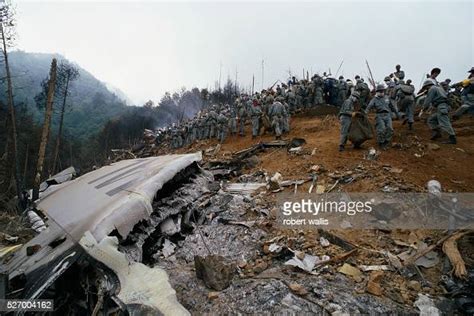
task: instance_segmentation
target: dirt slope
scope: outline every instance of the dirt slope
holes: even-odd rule
[[[458,136],[458,145],[448,145],[437,142],[430,141],[430,132],[428,126],[422,121],[415,122],[413,132],[409,132],[401,121],[394,121],[395,134],[393,140],[393,147],[386,151],[381,151],[377,161],[369,161],[364,159],[370,146],[378,149],[374,139],[365,143],[362,150],[353,149],[348,146],[345,152],[338,152],[339,130],[339,124],[335,116],[319,117],[300,116],[291,119],[291,134],[283,136],[286,140],[295,137],[304,138],[307,143],[303,149],[308,154],[298,155],[288,154],[285,149],[271,149],[259,155],[260,162],[254,169],[264,169],[270,173],[280,172],[284,179],[297,179],[307,177],[310,167],[315,164],[324,166],[327,170],[334,171],[350,170],[361,164],[376,171],[373,177],[354,182],[345,186],[345,190],[355,192],[369,192],[378,191],[382,185],[380,181],[395,176],[385,168],[403,169],[396,177],[414,186],[416,191],[423,191],[428,181],[434,179],[439,180],[445,191],[460,192],[474,192],[474,118],[465,117],[453,124]],[[247,136],[243,137],[236,136],[230,137],[222,145],[220,150],[215,159],[246,148],[261,141],[267,141],[275,138],[271,135],[265,135],[252,140],[250,136],[250,126],[247,126]],[[214,141],[201,141],[188,148],[182,148],[177,152],[185,152],[208,149],[218,143]]]

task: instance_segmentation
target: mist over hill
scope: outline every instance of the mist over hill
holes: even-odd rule
[[[101,82],[86,70],[73,62],[69,61],[77,67],[80,75],[78,79],[72,83],[68,103],[68,109],[65,116],[65,134],[77,138],[85,139],[90,136],[100,131],[106,122],[112,118],[120,115],[126,111],[126,101],[119,97],[108,89],[105,83]],[[43,116],[43,109],[39,108],[35,102],[34,98],[41,90],[41,82],[48,76],[50,64],[52,59],[56,57],[59,61],[67,59],[58,54],[32,53],[20,51],[12,51],[9,56],[14,92],[14,100],[17,105],[24,104],[35,120],[41,121]],[[0,68],[0,77],[4,77],[4,68]],[[5,96],[2,92],[0,99],[5,104]],[[58,121],[53,116],[53,129]],[[3,86],[1,91],[5,91]],[[57,110],[55,115],[58,115]]]

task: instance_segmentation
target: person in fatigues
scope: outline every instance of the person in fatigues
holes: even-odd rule
[[[349,131],[353,114],[354,114],[354,105],[359,102],[360,92],[354,91],[349,98],[347,98],[341,106],[339,114],[339,120],[341,125],[340,130],[340,134],[339,151],[344,151],[345,144],[347,143]]]
[[[217,117],[217,137],[219,142],[222,143],[225,141],[227,134],[228,127],[229,121],[227,114],[228,114],[226,110],[224,110],[219,113]]]
[[[347,96],[347,91],[348,89],[347,82],[345,81],[343,76],[340,76],[339,78],[337,99],[336,105],[339,106],[341,106],[344,101],[346,100]]]
[[[367,114],[371,109],[375,109],[376,113],[375,125],[378,145],[385,150],[390,143],[393,135],[392,119],[391,112],[395,113],[398,118],[399,114],[397,110],[393,105],[385,94],[385,87],[382,83],[376,86],[376,95],[369,103],[365,111]]]
[[[406,84],[403,80],[400,80],[396,95],[397,104],[399,105],[399,109],[401,109],[405,112],[406,118],[407,123],[408,121],[408,129],[411,130],[413,129],[414,117],[415,97],[414,93],[415,89],[413,85],[411,85],[411,80],[407,80]]]
[[[247,117],[247,102],[251,101],[247,100],[244,99],[237,103],[238,127],[240,136],[245,136],[245,124]]]
[[[447,103],[447,96],[443,88],[437,85],[435,85],[433,80],[428,79],[423,83],[422,90],[426,90],[428,91],[423,105],[426,110],[429,107],[433,107],[435,111],[428,119],[427,123],[432,131],[432,135],[431,140],[437,139],[441,137],[441,130],[445,131],[449,136],[448,140],[442,143],[451,144],[457,144],[455,133],[450,121],[449,114],[450,107]]]
[[[230,106],[228,112],[229,110],[228,120],[229,118],[229,129],[232,136],[235,136],[237,133],[237,115],[238,117],[236,105],[235,104]]]
[[[261,106],[259,102],[255,99],[250,110],[250,114],[252,126],[252,138],[254,138],[259,135],[260,131],[260,122],[263,111]]]
[[[281,137],[282,132],[284,129],[284,118],[286,110],[284,106],[281,102],[277,101],[271,105],[271,106],[269,110],[269,116],[271,120],[272,125],[277,140],[282,138]]]
[[[474,110],[474,68],[473,66],[469,72],[470,74],[468,78],[457,85],[458,86],[462,86],[462,90],[461,95],[462,105],[458,108],[453,116],[453,120],[459,119],[463,115],[468,112]]]

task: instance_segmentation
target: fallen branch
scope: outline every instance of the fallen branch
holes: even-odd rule
[[[461,231],[457,231],[459,232],[454,232],[450,234],[445,236],[439,240],[434,244],[433,244],[418,252],[406,260],[403,264],[404,267],[414,264],[417,260],[425,255],[437,247],[445,242],[446,240],[455,235],[461,233]]]
[[[453,267],[454,275],[459,278],[466,278],[467,274],[466,266],[464,261],[458,249],[457,244],[457,240],[463,236],[469,233],[467,230],[463,232],[459,232],[455,234],[450,236],[443,244],[442,249],[449,259]]]
[[[338,185],[340,180],[338,179],[334,184],[326,193],[330,193],[337,185],[337,183]]]
[[[325,265],[339,262],[346,259],[354,254],[358,251],[358,249],[354,249],[336,256],[328,260],[319,262],[315,265],[318,266]]]

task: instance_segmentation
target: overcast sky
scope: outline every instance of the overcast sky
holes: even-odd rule
[[[442,68],[441,79],[464,80],[467,70],[474,66],[473,18],[474,12],[473,1],[446,1],[364,2],[360,1],[264,2],[178,2],[172,3],[152,1],[135,2],[113,1],[102,2],[86,1],[79,2],[63,1],[16,1],[18,16],[18,49],[33,52],[60,53],[85,68],[99,79],[120,89],[135,103],[140,105],[149,99],[156,101],[167,91],[175,91],[182,87],[214,87],[222,68],[222,83],[229,77],[234,80],[237,72],[238,81],[245,87],[250,87],[254,73],[256,89],[262,88],[262,60],[264,60],[264,86],[270,86],[278,79],[287,79],[289,70],[301,77],[304,69],[312,73],[327,71],[330,67],[333,75],[344,59],[340,74],[352,78],[357,74],[367,77],[366,58],[377,81],[393,71],[396,64],[400,62],[407,75],[418,86],[424,73],[436,66]]]

